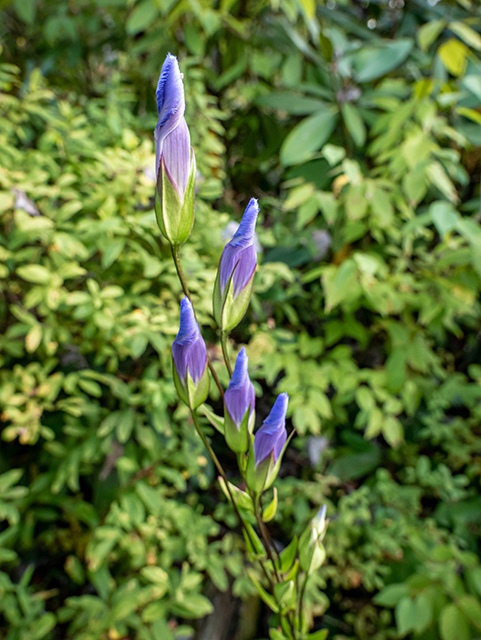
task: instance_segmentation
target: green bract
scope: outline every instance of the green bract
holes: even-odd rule
[[[229,332],[237,326],[244,316],[249,305],[254,280],[255,272],[243,290],[234,298],[233,292],[234,288],[233,281],[233,277],[231,277],[226,287],[223,295],[221,294],[220,279],[219,271],[215,279],[213,302],[213,309],[214,317],[221,331],[225,332]]]
[[[199,407],[208,398],[210,382],[208,369],[206,368],[198,383],[194,383],[187,369],[186,384],[182,383],[178,375],[174,361],[173,363],[173,375],[176,389],[183,402],[193,410]]]
[[[160,163],[159,178],[159,188],[155,190],[155,211],[157,220],[162,233],[172,245],[179,245],[183,243],[189,238],[194,221],[195,197],[195,187],[196,165],[194,151],[191,150],[191,166],[186,190],[183,199],[178,189],[170,180],[162,159]]]
[[[246,482],[249,488],[255,495],[259,496],[271,486],[278,474],[282,461],[283,456],[292,436],[292,433],[287,440],[276,462],[274,460],[274,455],[270,454],[266,459],[259,463],[256,468],[254,453],[254,440],[252,435],[249,450],[249,455],[246,470]]]
[[[255,414],[250,417],[250,408],[246,413],[240,427],[237,427],[227,411],[225,412],[224,425],[224,432],[227,444],[231,450],[237,453],[244,453],[248,450],[249,442],[249,437],[254,426]]]

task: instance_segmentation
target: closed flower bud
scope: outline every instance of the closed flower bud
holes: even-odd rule
[[[185,296],[181,302],[180,321],[179,331],[172,345],[173,364],[175,385],[180,397],[191,409],[195,409],[206,400],[209,389],[209,378],[207,368],[207,355],[206,346],[199,329],[190,300]]]
[[[303,533],[299,541],[300,556],[299,556],[301,568],[306,572],[311,573],[317,570],[325,560],[326,554],[322,541],[325,534],[328,522],[326,519],[326,505],[323,506],[311,521],[309,527]]]
[[[315,517],[311,520],[312,537],[316,539],[322,540],[324,536],[327,527],[326,518],[326,513],[327,509],[325,504],[319,510]]]
[[[247,471],[247,483],[254,493],[259,494],[270,486],[277,475],[286,446],[287,438],[287,432],[285,426],[285,420],[289,397],[285,392],[278,396],[270,413],[255,435],[253,449],[249,456]]]
[[[259,210],[257,200],[252,197],[246,209],[240,225],[231,241],[225,245],[221,258],[214,290],[214,316],[222,331],[230,331],[238,324],[246,312],[250,299],[257,262],[257,254],[255,246],[255,227]]]
[[[168,54],[161,71],[156,94],[159,117],[154,133],[156,149],[156,188],[155,211],[161,231],[171,244],[176,245],[183,243],[189,236],[193,225],[194,215],[195,161],[194,153],[190,145],[190,134],[184,117],[185,101],[182,78],[176,57]]]
[[[248,450],[249,435],[252,431],[254,420],[255,394],[254,388],[248,374],[248,358],[246,354],[245,347],[242,347],[237,357],[234,371],[224,398],[225,406],[225,411],[224,430],[227,443],[231,450],[237,453],[244,453]]]

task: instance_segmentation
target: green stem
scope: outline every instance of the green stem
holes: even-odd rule
[[[184,273],[182,268],[180,256],[180,245],[171,245],[171,250],[173,259],[180,282],[185,296],[191,300],[191,296],[188,288]]]
[[[309,575],[309,570],[307,570],[306,573],[305,579],[302,587],[299,599],[298,613],[298,617],[299,629],[302,629],[302,616],[303,602],[306,588]]]
[[[182,267],[180,256],[180,245],[171,245],[171,250],[173,259],[180,282],[185,296],[192,302],[191,296],[189,291],[184,273]],[[224,391],[210,358],[208,353],[207,355],[207,364],[221,395],[222,399],[224,399]]]
[[[224,360],[226,366],[229,374],[229,377],[232,377],[233,370],[230,361],[228,354],[227,347],[227,334],[225,331],[221,331],[221,343]]]
[[[191,409],[191,415],[197,432],[211,456],[216,467],[224,481],[231,502],[235,512],[252,548],[255,549],[255,546],[249,531],[240,513],[231,491],[229,483],[225,473],[221,464],[206,437],[199,424],[196,412]],[[260,565],[273,593],[273,583],[263,563],[259,560]]]
[[[266,526],[262,519],[262,511],[261,498],[255,502],[255,515],[261,534],[268,557],[272,564],[277,584],[282,583],[279,573],[272,554],[271,547],[275,550],[279,559],[279,557]],[[290,627],[293,639],[296,640],[296,633],[293,619],[291,615],[287,614],[285,617]]]

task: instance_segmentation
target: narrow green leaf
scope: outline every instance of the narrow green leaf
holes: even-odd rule
[[[279,608],[273,596],[267,593],[267,592],[258,580],[256,575],[252,570],[248,570],[248,574],[251,580],[258,592],[261,598],[274,613],[279,613]]]
[[[274,495],[272,500],[270,504],[264,509],[262,517],[263,521],[267,523],[273,519],[277,511],[278,499],[277,489],[274,487]]]
[[[366,138],[366,128],[358,109],[350,103],[345,102],[342,107],[342,115],[347,128],[356,146],[361,147],[365,144]]]

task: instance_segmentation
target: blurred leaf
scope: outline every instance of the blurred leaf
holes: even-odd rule
[[[481,38],[480,34],[479,34],[466,24],[461,22],[451,22],[448,27],[465,42],[469,46],[477,50],[481,50]]]
[[[464,74],[467,63],[468,48],[458,40],[452,38],[444,43],[438,48],[438,54],[443,64],[450,73],[455,76],[460,76]]]
[[[150,26],[158,14],[158,10],[153,1],[151,0],[141,0],[141,3],[137,4],[126,22],[126,30],[129,35],[134,35],[144,30]]]
[[[288,93],[277,93],[273,92],[258,98],[257,103],[261,106],[270,107],[277,110],[286,112],[295,115],[304,115],[313,113],[326,108],[326,105],[319,99]]]
[[[342,114],[347,128],[357,147],[361,147],[365,144],[366,138],[366,128],[358,109],[350,103],[344,103],[342,106]]]
[[[36,0],[15,0],[14,3],[15,9],[19,18],[28,24],[32,24],[34,22],[36,11]]]
[[[429,211],[435,226],[441,236],[443,236],[456,227],[459,216],[451,203],[443,201],[436,201],[430,205]]]
[[[415,608],[414,603],[408,596],[404,596],[397,604],[395,608],[395,616],[398,634],[402,637],[414,629],[414,610]]]
[[[48,284],[51,278],[51,274],[49,270],[45,267],[40,265],[25,265],[17,268],[17,274],[23,279],[30,282],[41,284]]]
[[[439,620],[439,629],[442,640],[468,640],[471,636],[468,625],[465,618],[457,606],[453,603],[447,605],[442,609]]]
[[[284,141],[281,148],[280,157],[281,161],[284,166],[288,166],[301,163],[310,159],[318,149],[322,147],[329,138],[335,126],[337,119],[337,114],[334,108],[328,107],[315,113],[311,116],[305,119],[292,129]]]
[[[341,481],[351,480],[363,477],[378,466],[381,459],[380,450],[376,447],[372,447],[368,452],[362,453],[348,454],[338,458],[333,462],[329,470],[331,474],[337,476]]]
[[[374,596],[375,603],[386,607],[395,607],[400,600],[408,596],[409,592],[409,586],[405,583],[401,583],[399,584],[392,584],[384,587],[379,593]]]
[[[207,598],[200,594],[191,593],[186,595],[182,602],[176,602],[174,606],[174,611],[179,615],[185,618],[202,618],[212,613],[214,609],[211,603]]]
[[[355,78],[358,82],[365,83],[380,78],[396,68],[405,60],[411,51],[413,46],[413,41],[410,39],[399,39],[394,42],[389,42],[379,47],[369,46],[361,48],[358,52],[351,54],[352,61],[356,70]]]
[[[479,124],[481,124],[481,113],[472,109],[471,109],[464,107],[458,107],[456,110],[458,114],[462,115]]]
[[[418,30],[417,34],[417,38],[420,46],[423,50],[427,50],[430,46],[437,38],[445,27],[447,23],[442,19],[435,20],[431,20],[427,22]]]

